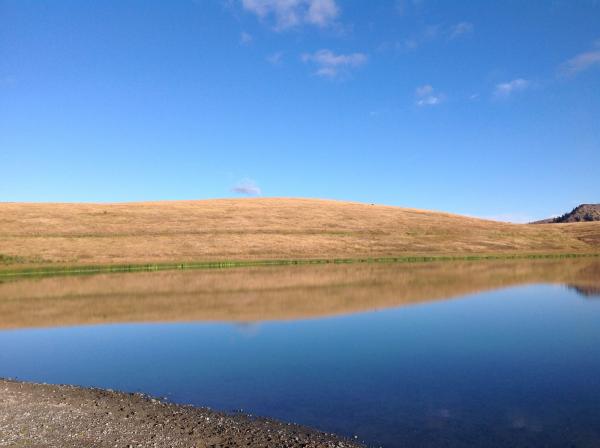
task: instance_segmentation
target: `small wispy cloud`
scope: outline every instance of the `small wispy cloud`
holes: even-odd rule
[[[311,25],[321,27],[326,27],[334,23],[339,14],[340,10],[335,0],[242,0],[242,5],[244,9],[256,15],[262,20],[268,20],[273,19],[275,30],[279,31],[303,25]]]
[[[372,110],[368,112],[368,115],[371,117],[377,117],[383,115],[384,111],[382,110]]]
[[[594,43],[594,47],[592,50],[578,54],[561,65],[560,70],[563,75],[568,76],[574,76],[581,72],[596,66],[600,66],[600,40],[598,40]]]
[[[395,9],[398,14],[402,16],[417,12],[419,11],[424,2],[423,0],[396,0],[395,5]]]
[[[242,32],[240,35],[240,44],[244,45],[245,46],[250,45],[253,41],[254,40],[252,35],[246,32]]]
[[[506,98],[512,95],[513,93],[525,90],[531,86],[531,82],[528,80],[520,78],[510,81],[497,84],[494,89],[494,96],[497,98]]]
[[[412,51],[417,49],[422,43],[422,40],[415,37],[411,37],[399,41],[395,43],[395,47],[400,50],[408,51]]]
[[[424,25],[416,32],[404,38],[393,41],[384,42],[379,46],[379,50],[383,51],[394,50],[402,52],[411,52],[441,39],[445,38],[449,40],[454,40],[466,35],[473,33],[474,29],[474,24],[464,21],[449,27],[435,24]]]
[[[308,0],[308,10],[306,15],[307,23],[317,25],[323,27],[327,26],[339,15],[339,9],[335,1],[336,0]]]
[[[401,40],[396,43],[396,48],[401,50],[410,51],[415,50],[425,44],[429,42],[433,41],[439,36],[440,32],[440,25],[426,25],[417,33],[408,38]]]
[[[536,220],[529,215],[525,213],[521,213],[517,212],[518,213],[505,213],[496,215],[486,216],[474,216],[472,217],[488,220],[504,222],[519,224],[529,223]]]
[[[13,87],[16,83],[16,79],[10,76],[0,76],[0,87]]]
[[[260,187],[256,183],[254,180],[246,178],[241,180],[232,187],[231,190],[232,192],[245,195],[254,196],[261,195],[262,192]]]
[[[416,105],[420,107],[429,106],[434,106],[438,105],[444,101],[445,95],[441,93],[436,92],[434,88],[431,85],[427,84],[417,88],[415,91],[415,95],[416,99],[415,101]]]
[[[472,23],[463,21],[452,26],[449,30],[449,39],[455,39],[461,36],[472,33],[474,29],[474,25]]]
[[[396,0],[395,5],[395,9],[398,14],[402,16],[403,16],[407,14],[408,8],[407,2],[404,0]]]
[[[313,53],[306,53],[301,56],[302,61],[306,63],[313,63],[316,67],[315,75],[330,78],[334,78],[341,74],[345,74],[350,70],[364,65],[368,59],[367,55],[363,53],[337,54],[327,49],[323,49]]]
[[[280,51],[271,54],[266,57],[267,62],[272,65],[277,66],[281,65],[283,62],[283,57],[284,53]]]

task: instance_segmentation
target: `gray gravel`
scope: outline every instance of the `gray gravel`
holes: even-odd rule
[[[130,394],[98,389],[89,389],[69,386],[34,384],[0,379],[0,447],[150,447],[312,447],[357,447],[362,445],[339,437],[296,425],[240,414],[231,415],[217,412],[208,409],[171,404],[139,394]]]

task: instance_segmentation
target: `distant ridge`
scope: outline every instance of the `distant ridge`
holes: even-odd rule
[[[573,209],[573,210],[558,217],[533,222],[533,224],[562,223],[583,222],[600,221],[600,204],[581,204]]]

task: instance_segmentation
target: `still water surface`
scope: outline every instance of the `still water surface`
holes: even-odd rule
[[[82,321],[68,326],[8,325],[0,333],[0,376],[53,383],[65,383],[144,392],[179,402],[275,417],[358,438],[373,446],[400,447],[600,447],[600,299],[597,295],[597,263],[531,265],[502,263],[487,266],[487,290],[473,275],[485,276],[478,266],[460,265],[428,268],[395,266],[377,267],[334,267],[324,274],[315,267],[294,270],[243,271],[250,289],[219,286],[224,274],[196,283],[202,272],[170,274],[160,281],[189,284],[172,297],[173,303],[202,310],[205,320],[185,321],[185,315],[164,323],[147,317],[149,309],[164,297],[146,302],[149,292],[135,296],[135,280],[146,286],[149,276],[130,274],[119,277],[132,303],[122,304],[129,311],[109,310],[106,317],[116,323],[98,323],[81,309]],[[111,289],[108,275],[96,284],[93,277],[53,279],[0,285],[0,301],[12,317],[31,310],[42,292],[65,284],[45,299],[62,304],[65,315],[81,307],[81,301],[100,300],[102,285]],[[234,303],[251,296],[245,306],[256,308],[260,302],[266,319],[243,320],[251,311],[229,306],[232,321],[223,318],[208,296],[219,295],[224,303]],[[267,307],[261,300],[266,295],[270,301],[292,296],[302,303],[334,297],[333,303],[312,315],[301,305],[283,301],[284,305]],[[136,322],[135,301],[147,309],[139,311],[146,323]],[[385,306],[368,292],[385,296]],[[286,277],[274,287],[272,280]],[[363,298],[364,310],[356,304]]]

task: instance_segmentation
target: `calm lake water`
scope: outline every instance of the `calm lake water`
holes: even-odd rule
[[[189,403],[229,411],[238,410],[313,426],[320,429],[357,437],[376,447],[599,447],[600,443],[600,264],[596,261],[565,262],[461,264],[269,268],[230,271],[129,274],[19,281],[0,285],[0,328],[0,376],[41,382],[62,383],[144,392],[181,403]]]

